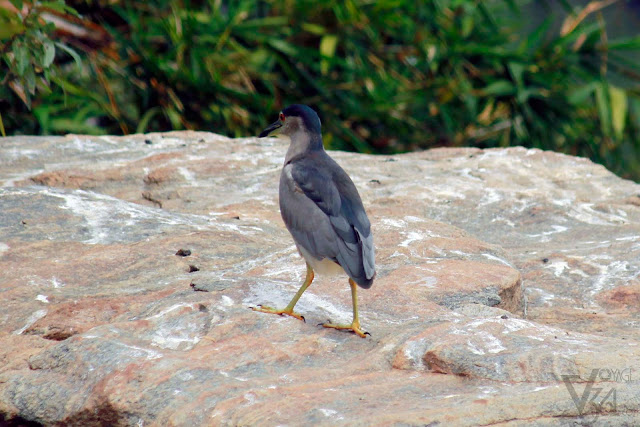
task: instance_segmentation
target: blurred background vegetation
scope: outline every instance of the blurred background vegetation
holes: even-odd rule
[[[121,134],[182,129],[205,130],[233,136],[255,136],[288,103],[306,103],[317,109],[322,119],[327,147],[376,153],[393,153],[442,146],[500,147],[522,145],[588,157],[624,177],[640,181],[640,9],[637,2],[621,0],[580,1],[437,0],[422,2],[406,0],[192,0],[127,1],[115,0],[29,2],[21,0],[0,0],[0,132],[5,135],[82,133],[89,134]]]

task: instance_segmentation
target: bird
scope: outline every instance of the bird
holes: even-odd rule
[[[261,312],[292,316],[304,321],[304,317],[293,311],[299,299],[312,282],[316,273],[331,275],[346,273],[351,290],[353,311],[352,324],[323,323],[322,327],[350,331],[363,338],[370,334],[361,328],[358,312],[357,287],[368,289],[372,286],[376,274],[374,245],[370,222],[357,189],[350,177],[325,151],[322,138],[320,117],[312,108],[301,104],[288,105],[281,111],[277,120],[259,134],[260,139],[276,133],[287,135],[290,139],[279,181],[279,205],[282,218],[295,243],[298,251],[306,262],[306,277],[299,290],[283,310],[260,305],[251,309]]]

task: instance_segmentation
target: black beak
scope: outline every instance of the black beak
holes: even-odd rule
[[[266,128],[259,134],[259,138],[262,138],[267,136],[274,131],[279,128],[282,127],[282,123],[278,120],[270,125]]]

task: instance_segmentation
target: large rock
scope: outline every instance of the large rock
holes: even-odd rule
[[[184,132],[121,137],[19,137],[0,140],[0,422],[82,425],[410,424],[563,424],[573,418],[583,423],[633,424],[640,409],[640,386],[636,381],[640,359],[640,186],[621,179],[586,160],[538,150],[513,149],[444,149],[394,156],[371,156],[336,152],[332,154],[355,179],[372,222],[377,252],[378,278],[370,290],[359,292],[362,326],[372,334],[367,339],[317,326],[324,321],[348,322],[351,317],[350,293],[346,278],[318,278],[295,307],[308,322],[250,311],[250,305],[285,306],[303,280],[304,265],[278,215],[277,182],[287,142],[275,139],[230,139],[207,133]]]

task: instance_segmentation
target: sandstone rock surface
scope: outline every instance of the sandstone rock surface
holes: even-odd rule
[[[296,307],[308,322],[250,311],[250,305],[285,305],[301,284],[305,268],[278,214],[277,184],[287,142],[275,139],[231,139],[208,133],[180,132],[120,137],[17,137],[0,140],[0,423],[86,425],[562,425],[574,423],[636,424],[640,417],[640,185],[619,178],[587,160],[554,153],[522,149],[441,149],[395,156],[331,153],[353,177],[371,217],[377,251],[378,278],[370,290],[360,292],[361,321],[372,336],[366,339],[316,326],[324,321],[348,322],[352,313],[348,281],[318,277]]]

